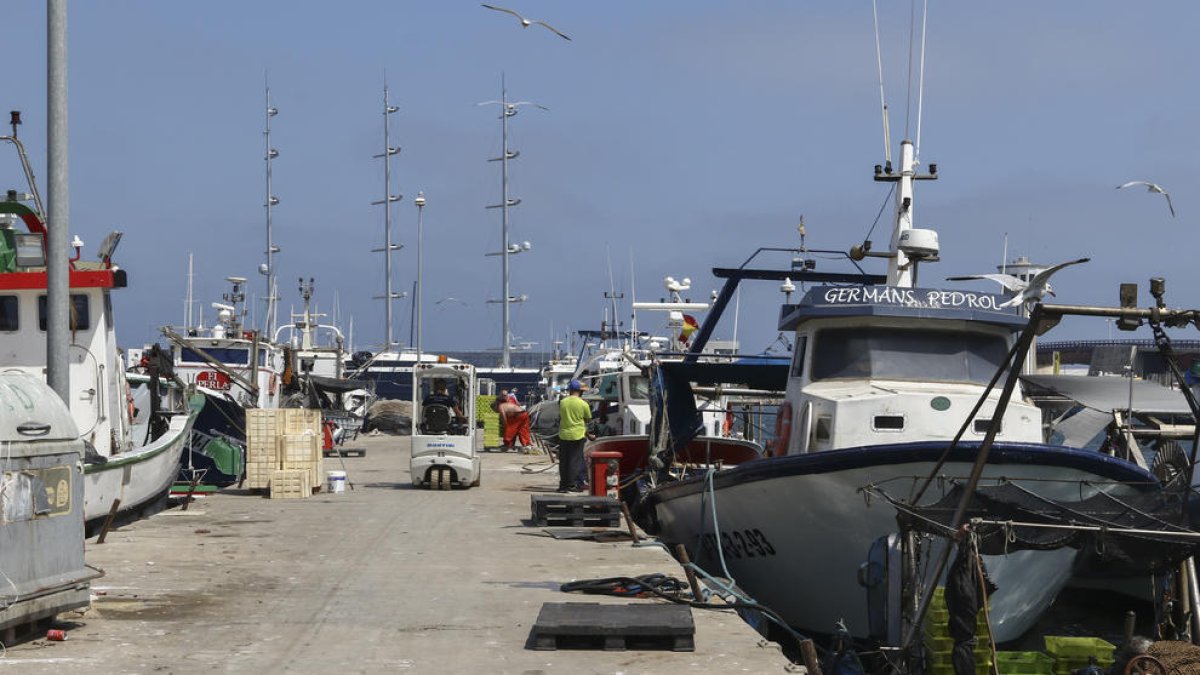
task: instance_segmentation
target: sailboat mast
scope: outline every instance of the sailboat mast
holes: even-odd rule
[[[263,330],[268,335],[274,335],[276,320],[276,279],[273,258],[278,249],[273,242],[273,208],[279,203],[279,199],[273,195],[272,182],[272,164],[274,159],[278,157],[278,151],[271,146],[270,136],[271,132],[271,118],[278,114],[277,108],[271,106],[269,85],[265,89],[265,125],[264,136],[265,154],[266,220],[266,262],[262,273],[266,276],[266,310],[264,318]]]
[[[399,107],[390,105],[386,82],[383,89],[384,141],[384,152],[373,156],[384,160],[385,195],[383,200],[373,201],[372,205],[384,205],[385,236],[383,248],[372,251],[384,253],[385,282],[384,295],[380,297],[385,300],[385,343],[383,351],[390,352],[395,344],[393,333],[393,302],[399,295],[393,291],[392,252],[402,247],[392,243],[391,203],[401,199],[401,195],[391,195],[390,164],[391,157],[400,152],[400,148],[390,146],[390,115],[399,111]]]

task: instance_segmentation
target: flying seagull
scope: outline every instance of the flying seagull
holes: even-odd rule
[[[510,14],[518,18],[524,28],[534,24],[539,25],[544,27],[566,40],[571,41],[570,37],[556,29],[544,21],[526,19],[514,10],[482,3],[482,7],[493,10]]]
[[[1038,273],[1028,282],[1012,275],[1004,274],[993,274],[971,275],[955,277],[947,277],[948,280],[962,280],[985,279],[996,281],[1002,285],[1008,290],[1016,292],[1015,296],[997,307],[1004,308],[1039,302],[1048,292],[1053,297],[1054,293],[1049,283],[1049,278],[1060,269],[1072,265],[1089,262],[1091,258],[1081,258],[1052,266]]]
[[[1145,186],[1148,192],[1160,194],[1165,197],[1172,217],[1175,217],[1175,213],[1171,199],[1166,190],[1157,184],[1146,181],[1132,181],[1115,187],[1119,189],[1135,186]]]

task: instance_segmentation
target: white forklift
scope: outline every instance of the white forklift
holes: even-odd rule
[[[475,392],[476,382],[474,366],[467,363],[419,362],[413,369],[413,427],[410,470],[414,486],[448,490],[455,486],[464,487],[479,486],[481,467],[480,448],[477,442],[480,438],[476,428]]]

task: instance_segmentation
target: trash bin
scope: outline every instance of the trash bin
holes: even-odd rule
[[[89,604],[89,581],[94,575],[84,565],[83,477],[81,463],[84,447],[66,404],[39,378],[21,372],[0,372],[0,443],[5,447],[0,460],[0,567],[4,572],[4,581],[0,590],[0,630],[19,627]]]

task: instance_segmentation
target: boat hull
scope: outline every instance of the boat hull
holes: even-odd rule
[[[803,632],[830,634],[840,619],[855,637],[868,637],[867,591],[858,583],[858,571],[873,541],[897,530],[895,509],[884,500],[867,498],[859,488],[878,484],[890,495],[907,498],[915,482],[930,474],[946,443],[925,443],[845,449],[753,461],[714,475],[710,483],[704,476],[661,485],[648,491],[644,505],[645,527],[668,545],[683,544],[692,560],[713,575],[725,576],[721,562],[740,588]],[[998,444],[992,448],[980,485],[994,484],[1001,478],[1028,486],[1051,499],[1078,500],[1103,489],[1114,494],[1129,493],[1140,488],[1115,484],[1111,481],[1153,482],[1153,476],[1128,463],[1095,453],[1028,444]],[[989,600],[993,636],[999,642],[1015,639],[1033,625],[1070,577],[1074,549],[1023,552],[983,557],[990,576],[1000,589]],[[957,448],[937,475],[963,479],[970,473],[978,443]],[[920,502],[928,503],[941,497],[953,481],[935,481]],[[714,503],[718,528],[713,527]]]
[[[676,456],[677,461],[687,464],[731,466],[762,458],[762,447],[755,442],[740,439],[706,436],[698,436],[690,441]],[[646,468],[651,439],[646,435],[617,435],[599,437],[587,443],[586,452],[618,452],[622,455],[618,465],[620,476],[628,476]]]
[[[192,405],[188,412],[172,415],[167,431],[151,443],[108,457],[104,464],[85,464],[84,479],[84,517],[87,522],[109,515],[115,500],[120,500],[119,513],[137,509],[165,494],[177,477],[183,452],[199,409],[199,405]]]

